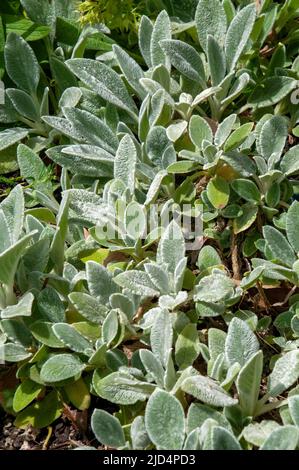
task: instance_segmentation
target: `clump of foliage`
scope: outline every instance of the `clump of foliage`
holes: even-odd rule
[[[15,416],[15,426],[46,427],[71,408],[91,411],[91,427],[100,444],[119,449],[175,449],[198,450],[297,449],[299,445],[298,390],[299,369],[298,326],[299,247],[298,156],[298,106],[293,102],[298,88],[298,43],[284,34],[286,25],[293,25],[299,17],[298,5],[290,0],[281,5],[269,0],[257,8],[257,2],[199,0],[195,10],[193,44],[186,42],[165,9],[153,20],[143,15],[137,34],[144,66],[117,44],[110,45],[110,54],[91,59],[84,29],[73,48],[68,48],[61,65],[73,82],[62,87],[53,106],[47,106],[47,86],[42,79],[43,64],[26,41],[13,32],[7,35],[4,55],[6,73],[14,85],[6,90],[7,100],[2,115],[15,117],[0,135],[0,144],[16,148],[17,164],[24,183],[15,186],[0,204],[0,355],[7,364],[16,364],[18,384],[3,405]],[[161,222],[144,237],[154,202],[159,206],[161,214],[173,214],[166,226]],[[193,240],[191,231],[177,222],[184,216],[202,224],[202,233]],[[21,55],[31,65],[20,72],[18,65]],[[97,396],[109,403],[109,408],[94,406]],[[55,185],[50,177],[45,155],[56,174]],[[274,42],[273,33],[281,35],[282,43]],[[115,220],[115,209],[125,208]],[[32,129],[40,138],[32,142]]]

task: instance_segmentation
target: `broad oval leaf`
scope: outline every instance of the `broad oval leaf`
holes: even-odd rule
[[[185,432],[185,420],[183,408],[178,399],[169,393],[162,390],[156,390],[150,398],[147,404],[145,414],[145,424],[147,432],[151,440],[158,449],[175,450],[182,449]]]

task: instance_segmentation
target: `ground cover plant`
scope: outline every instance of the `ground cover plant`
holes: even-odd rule
[[[0,70],[5,98],[0,106],[0,360],[0,400],[3,420],[12,415],[16,429],[46,429],[45,448],[51,440],[51,424],[68,419],[83,435],[68,446],[80,448],[223,450],[293,450],[299,448],[299,187],[299,67],[298,2],[209,0],[190,2],[141,2],[128,23],[112,16],[114,2],[25,0],[1,3]],[[125,12],[138,2],[121,2]],[[191,18],[186,18],[186,3],[190,4]]]

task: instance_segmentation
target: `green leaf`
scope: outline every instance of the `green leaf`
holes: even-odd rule
[[[299,231],[299,203],[298,201],[294,201],[288,210],[286,218],[286,230],[288,239],[292,247],[297,254],[299,253],[299,239],[298,235]]]
[[[152,352],[146,349],[141,349],[140,352],[140,358],[144,367],[148,373],[152,376],[157,384],[162,388],[164,387],[164,370],[160,361]]]
[[[167,167],[167,172],[170,174],[183,174],[191,172],[198,168],[198,163],[187,160],[186,161],[180,160],[182,161],[178,161],[171,164]]]
[[[30,380],[31,379],[25,379],[17,388],[14,395],[13,402],[13,408],[16,413],[20,412],[23,409],[29,405],[42,391],[44,387]]]
[[[21,298],[20,298],[17,304],[8,306],[4,309],[1,312],[1,319],[8,319],[15,318],[21,316],[28,316],[28,318],[31,314],[34,297],[32,293],[28,292]]]
[[[295,450],[297,446],[299,438],[299,430],[294,426],[288,425],[276,429],[271,433],[260,448],[260,450]]]
[[[236,405],[238,401],[227,394],[223,388],[210,378],[200,375],[190,377],[184,380],[181,386],[182,390],[187,393],[193,396],[206,404],[211,405],[217,407],[223,407]]]
[[[214,37],[217,42],[222,46],[224,41],[226,34],[227,21],[225,11],[222,4],[219,0],[199,0],[195,16],[195,21],[200,44],[205,51],[207,50],[207,39],[209,34]]]
[[[169,272],[174,273],[177,266],[180,261],[184,258],[185,254],[185,243],[183,234],[181,229],[177,222],[173,220],[168,226],[163,233],[158,246],[157,255],[157,262],[161,264],[165,263],[167,267]]]
[[[52,328],[55,334],[60,341],[66,346],[70,349],[76,352],[88,355],[92,354],[93,351],[92,344],[73,327],[73,326],[66,323],[55,323]]]
[[[206,302],[217,302],[223,300],[227,298],[233,297],[234,289],[234,282],[228,277],[224,274],[216,273],[203,277],[195,287],[194,300]]]
[[[190,137],[195,146],[199,148],[200,150],[202,147],[202,142],[205,140],[212,142],[213,140],[213,135],[211,127],[209,125],[205,119],[200,116],[196,115],[193,115],[190,121],[189,128]]]
[[[125,438],[123,430],[120,423],[118,419],[105,411],[96,408],[93,412],[91,419],[91,426],[94,433],[98,441],[102,444],[113,448],[117,448],[121,447],[125,445]]]
[[[254,25],[256,14],[256,5],[249,5],[246,7],[241,9],[237,15],[233,19],[229,26],[226,36],[225,43],[225,52],[227,60],[227,64],[228,70],[234,69],[241,55],[246,47]]]
[[[242,206],[243,214],[239,217],[233,219],[233,229],[235,234],[241,233],[242,232],[246,230],[253,224],[256,219],[258,212],[258,207],[250,202],[248,202]]]
[[[281,161],[280,166],[282,172],[287,175],[297,174],[299,171],[299,158],[298,160],[299,145],[296,145],[286,152]],[[0,140],[0,144],[1,146],[1,142]]]
[[[164,40],[160,41],[160,45],[165,54],[169,57],[171,63],[179,72],[187,77],[191,80],[198,82],[205,81],[205,73],[202,61],[200,56],[194,48],[188,44],[178,40]]]
[[[234,125],[237,117],[236,114],[231,114],[231,115],[224,119],[219,125],[215,134],[215,138],[214,139],[215,145],[219,146],[220,147],[224,144],[227,139],[232,131]]]
[[[297,381],[299,376],[299,350],[293,350],[286,353],[280,358],[276,361],[273,370],[269,376],[268,387],[268,393],[273,397],[280,395]]]
[[[101,62],[89,59],[69,59],[66,63],[70,69],[83,83],[89,87],[106,101],[113,104],[118,107],[125,110],[135,117],[137,112],[136,107],[122,80],[116,72]]]
[[[167,65],[166,57],[160,45],[160,41],[167,40],[171,39],[171,26],[170,19],[166,11],[164,10],[159,13],[159,14],[155,22],[152,33],[151,38],[150,46],[151,56],[151,67],[159,66],[162,64]]]
[[[252,123],[245,123],[233,132],[229,137],[226,142],[224,146],[224,151],[229,151],[239,147],[247,138],[249,135],[252,129],[254,124]]]
[[[56,354],[48,359],[43,365],[41,369],[40,375],[42,380],[47,383],[51,383],[58,382],[74,377],[80,374],[85,369],[85,365],[79,358],[74,355],[70,354]]]
[[[34,231],[25,236],[9,248],[4,251],[0,254],[0,263],[1,267],[0,274],[0,281],[8,285],[12,285],[19,261],[21,257],[24,253],[33,236],[36,232]]]
[[[288,401],[289,411],[293,422],[298,428],[299,426],[299,399],[298,395],[293,395],[288,397]]]
[[[65,116],[72,125],[72,133],[73,137],[81,142],[94,146],[100,147],[102,149],[111,154],[111,158],[116,152],[119,143],[117,137],[106,123],[90,112],[73,107],[64,107],[63,112]]]
[[[258,85],[256,87],[248,99],[248,102],[257,108],[260,108],[274,105],[280,101],[286,96],[297,86],[297,81],[291,78],[284,76],[276,76],[274,77],[266,78]]]
[[[218,423],[222,427],[231,430],[231,426],[229,422],[226,418],[224,414],[209,406],[198,403],[192,403],[188,409],[187,422],[187,429],[188,433],[189,433],[198,427],[201,427],[206,420],[207,419],[212,419]]]
[[[262,155],[267,161],[271,156],[272,154],[281,155],[282,151],[283,151],[288,133],[288,129],[287,122],[285,118],[281,116],[274,116],[267,120],[264,124],[260,132],[259,139],[259,146],[261,150]]]
[[[50,424],[61,416],[63,409],[63,404],[60,399],[57,391],[53,390],[42,400],[37,402],[30,406],[25,409],[19,413],[14,423],[15,426],[21,428],[26,429],[30,424],[35,428],[43,428],[49,426]]]
[[[36,92],[40,77],[40,71],[38,62],[32,49],[23,38],[14,33],[10,33],[7,38],[5,49],[5,60],[7,73],[15,84],[24,91],[34,95]]]
[[[213,86],[219,85],[225,77],[226,69],[226,59],[222,49],[219,44],[213,36],[209,34],[207,38],[207,55],[208,61],[211,77],[211,81]]]
[[[136,61],[120,47],[117,45],[113,45],[113,51],[117,59],[119,65],[126,79],[130,85],[142,99],[145,98],[146,93],[145,93],[144,89],[138,80],[145,77],[143,71]]]
[[[0,344],[0,359],[1,361],[12,362],[18,362],[27,359],[31,357],[32,353],[27,351],[22,345],[11,343]]]
[[[280,231],[275,228],[271,226],[263,226],[263,234],[266,241],[267,245],[271,251],[272,256],[282,264],[292,267],[296,259],[292,248],[285,237]]]
[[[256,184],[249,180],[243,179],[237,179],[233,181],[232,181],[231,185],[233,189],[238,195],[244,199],[249,202],[254,202],[259,203],[261,198],[260,192]]]
[[[103,305],[94,297],[82,292],[73,292],[69,295],[69,299],[71,303],[80,314],[85,318],[91,322],[96,323],[102,323],[108,313],[108,309]]]
[[[38,295],[37,300],[37,304],[39,312],[42,317],[48,321],[55,323],[64,322],[65,320],[65,309],[64,305],[57,292],[53,287],[47,287],[41,291]]]
[[[184,440],[185,428],[184,410],[178,399],[163,390],[156,390],[150,398],[146,407],[145,416],[145,424],[147,432],[151,440],[158,449],[175,450],[182,449]]]
[[[246,441],[258,447],[262,446],[265,441],[272,432],[275,429],[280,427],[278,423],[274,421],[264,420],[259,423],[252,423],[247,426],[243,429],[242,435],[243,435]]]
[[[149,69],[150,68],[152,67],[151,48],[151,40],[153,29],[153,25],[150,19],[146,16],[142,16],[139,27],[138,36],[139,48],[144,59]]]
[[[156,387],[152,384],[135,379],[132,375],[122,372],[115,372],[106,376],[103,378],[95,371],[93,378],[93,386],[97,395],[113,403],[124,405],[131,405],[136,403],[139,401],[144,401],[149,397]]]
[[[159,292],[153,284],[149,276],[146,272],[134,270],[131,270],[117,275],[113,280],[120,286],[129,289],[132,293],[144,296],[149,296],[153,297],[159,295]]]
[[[259,344],[257,339],[255,335],[250,328],[246,322],[235,317],[231,321],[229,325],[228,331],[225,344],[225,354],[228,364],[232,365],[236,362],[243,366],[244,366],[251,357],[257,352],[259,348]]]
[[[16,243],[21,235],[23,226],[24,218],[24,198],[23,191],[21,185],[18,185],[13,188],[9,194],[2,202],[0,206],[3,212],[5,218],[9,233],[10,244]]]
[[[216,426],[212,428],[211,435],[211,443],[209,447],[212,450],[217,450],[221,451],[230,450],[242,450],[242,449],[239,443],[232,433],[230,432],[226,429],[221,427]]]
[[[0,151],[4,150],[18,142],[27,137],[29,131],[26,129],[15,127],[16,128],[7,129],[5,130],[0,132]]]
[[[262,351],[258,351],[258,352],[251,356],[249,360],[243,366],[239,373],[236,384],[241,408],[244,416],[254,416],[255,408],[259,397],[261,381],[262,377],[263,365],[263,355]]]
[[[225,179],[217,175],[212,178],[209,182],[207,186],[207,193],[209,200],[213,206],[217,209],[223,209],[227,204],[229,200],[230,192],[229,185]]]
[[[52,329],[53,323],[48,322],[44,321],[37,321],[30,325],[30,328],[31,332],[35,339],[36,339],[41,343],[52,348],[64,348],[64,343],[63,343],[57,338]]]
[[[39,112],[34,101],[29,94],[24,91],[12,88],[8,88],[10,89],[6,89],[7,96],[8,96],[18,114],[30,120],[35,121],[39,121],[40,117]]]
[[[171,351],[173,334],[171,319],[168,310],[162,309],[156,314],[154,322],[151,329],[150,336],[150,340],[152,351],[155,356],[161,363],[164,368],[166,368],[170,351]]]
[[[215,248],[209,245],[206,245],[200,250],[196,264],[200,271],[203,271],[211,267],[223,264],[222,263],[222,261],[218,253]]]
[[[199,346],[199,339],[197,329],[195,324],[191,323],[184,327],[178,336],[175,346],[175,359],[176,363],[181,370],[193,364],[199,354],[200,349]]]
[[[115,285],[114,280],[109,272],[105,267],[100,264],[93,261],[88,261],[86,264],[86,274],[88,286],[91,295],[97,298],[101,303],[105,305],[109,300],[110,295],[114,293],[119,291],[118,287]]]
[[[132,195],[135,188],[135,171],[137,159],[137,155],[136,148],[134,142],[131,137],[127,133],[123,138],[120,143],[115,157],[114,164],[114,177],[122,180],[129,189]]]

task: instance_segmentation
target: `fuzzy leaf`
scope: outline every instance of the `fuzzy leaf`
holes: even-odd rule
[[[85,368],[85,364],[81,362],[79,358],[74,355],[70,354],[56,354],[48,359],[43,365],[40,372],[41,378],[44,382],[50,383],[62,381],[75,376],[81,373]]]
[[[226,33],[227,21],[225,11],[222,4],[219,0],[199,0],[195,16],[195,21],[200,44],[204,50],[207,50],[207,39],[209,34],[213,36],[222,46],[223,44]]]
[[[102,444],[109,447],[116,448],[121,447],[125,445],[125,438],[123,430],[120,423],[118,419],[107,412],[99,409],[95,409],[92,415],[91,420],[91,426],[94,433],[98,441]]]
[[[256,9],[255,5],[249,5],[246,7],[241,9],[231,22],[228,29],[225,41],[225,50],[227,61],[227,65],[229,70],[234,69],[237,63],[247,44],[252,31],[256,15]]]
[[[216,382],[209,378],[200,375],[189,377],[190,378],[185,379],[181,386],[182,390],[187,393],[193,396],[203,402],[210,405],[217,407],[221,407],[232,406],[237,404],[237,400],[229,396]]]
[[[145,413],[145,424],[147,432],[152,442],[156,445],[157,449],[177,450],[182,449],[184,438],[185,425],[184,412],[183,408],[178,399],[163,390],[157,390],[150,398],[147,405]]]

